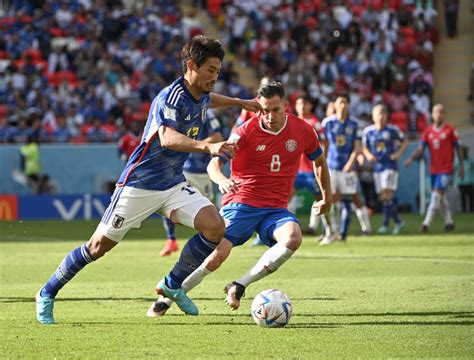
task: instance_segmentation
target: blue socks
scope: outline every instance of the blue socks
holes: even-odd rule
[[[384,202],[383,200],[383,218],[382,225],[387,227],[389,224],[390,218],[392,217],[392,213],[393,203],[390,199],[390,201],[385,200]]]
[[[71,251],[63,260],[55,272],[43,288],[40,295],[46,297],[54,298],[62,287],[68,282],[82,269],[88,264],[94,261],[85,243],[84,244]]]
[[[207,257],[216,248],[217,244],[209,241],[202,234],[198,233],[191,237],[185,245],[181,253],[178,261],[174,266],[170,273],[165,277],[166,285],[170,288],[175,289],[180,288],[182,283],[196,268],[200,266]]]
[[[391,215],[394,220],[396,224],[400,224],[401,223],[401,219],[399,218],[398,213],[397,206],[398,202],[396,197],[394,197],[392,203]]]
[[[348,199],[343,199],[342,202],[341,223],[341,233],[342,239],[345,239],[350,225],[352,214],[352,201]]]
[[[163,225],[167,235],[167,239],[176,240],[175,228],[175,224],[169,219],[165,217],[163,217]]]

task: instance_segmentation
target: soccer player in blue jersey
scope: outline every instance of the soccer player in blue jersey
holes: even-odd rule
[[[325,119],[322,124],[325,132],[327,144],[327,161],[331,176],[331,188],[334,194],[340,194],[342,198],[341,231],[340,239],[345,241],[348,231],[352,214],[352,201],[358,194],[358,179],[354,168],[357,156],[361,153],[361,135],[356,121],[350,118],[348,113],[349,107],[349,98],[345,95],[339,95],[334,102],[335,114]],[[329,237],[320,243],[323,245],[327,245],[333,242],[336,237]]]
[[[183,267],[192,267],[200,264],[205,257],[210,254],[223,237],[225,230],[224,221],[210,201],[188,184],[183,173],[183,166],[190,152],[201,152],[232,159],[235,154],[234,145],[226,142],[212,143],[196,140],[203,123],[208,108],[235,106],[243,107],[251,111],[258,111],[262,107],[253,100],[242,100],[228,97],[210,92],[217,79],[225,53],[220,42],[203,36],[195,36],[184,45],[181,55],[184,75],[162,90],[152,102],[141,143],[131,155],[117,183],[116,189],[98,227],[88,242],[71,251],[60,264],[49,280],[36,294],[36,317],[39,322],[45,324],[54,324],[53,310],[55,298],[59,290],[87,265],[101,257],[114,248],[130,229],[140,227],[142,221],[157,211],[176,222],[196,229],[198,233],[187,242],[181,253],[181,263]],[[199,311],[181,288],[162,282],[159,287],[161,292],[175,301],[182,311],[196,316]]]
[[[210,200],[213,201],[213,185],[207,173],[207,166],[212,157],[209,153],[190,153],[183,167],[187,182]],[[213,110],[208,110],[207,115],[202,128],[200,131],[197,139],[211,143],[216,143],[223,140],[220,123]],[[175,224],[169,219],[165,218],[163,223],[166,231],[168,240],[163,248],[160,252],[160,256],[169,256],[174,252],[178,251],[178,246],[175,233]]]
[[[397,210],[397,204],[394,194],[397,189],[398,183],[398,166],[397,162],[408,146],[408,141],[401,130],[397,126],[387,124],[388,111],[385,105],[376,105],[372,111],[372,116],[374,124],[367,127],[363,132],[363,153],[367,160],[375,163],[374,170],[374,176],[376,191],[382,201],[383,207],[383,219],[381,227],[376,231],[380,234],[387,234],[390,219],[393,218],[395,225],[392,232],[395,235],[399,234],[404,226],[404,222],[399,218]]]

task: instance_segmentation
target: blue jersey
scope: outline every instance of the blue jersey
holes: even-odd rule
[[[206,94],[201,95],[200,99],[196,100],[185,86],[183,78],[179,78],[170,85],[162,90],[153,100],[140,144],[131,155],[118,181],[117,186],[128,186],[150,190],[166,190],[186,180],[183,174],[183,165],[190,153],[171,150],[161,146],[158,130],[160,126],[164,125],[174,129],[180,133],[193,139],[197,139],[210,103],[210,96]]]
[[[190,153],[189,156],[184,164],[184,170],[190,173],[207,173],[207,166],[212,158],[212,155],[205,153],[199,153]],[[200,132],[197,139],[202,140],[221,132],[221,126],[219,121],[212,110],[208,110],[207,113],[206,119]]]
[[[376,160],[374,168],[374,172],[380,172],[389,169],[397,170],[398,168],[397,161],[391,160],[390,157],[393,153],[397,151],[400,146],[400,144],[404,139],[404,135],[398,127],[389,124],[379,131],[375,125],[369,125],[363,132],[363,145],[375,156]]]
[[[323,120],[322,126],[323,126],[328,144],[327,157],[328,168],[335,170],[342,170],[345,165],[348,161],[354,149],[356,140],[361,140],[360,131],[358,128],[358,123],[348,117],[344,122],[339,121],[335,116],[331,116]]]

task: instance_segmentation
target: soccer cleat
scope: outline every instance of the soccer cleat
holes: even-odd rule
[[[360,232],[360,236],[371,236],[372,234],[372,232],[368,230],[364,230]]]
[[[197,307],[193,302],[186,294],[182,288],[176,289],[172,289],[167,286],[164,277],[157,285],[156,290],[157,294],[158,294],[171,299],[174,300],[180,309],[187,314],[195,316],[199,314],[199,311]]]
[[[244,295],[245,297],[245,287],[237,282],[233,281],[225,286],[224,291],[227,295],[225,301],[228,306],[233,310],[237,310],[239,308],[240,304],[240,300]]]
[[[319,243],[319,245],[323,246],[332,244],[333,243],[338,240],[339,235],[337,234],[330,236],[324,236],[322,240]]]
[[[382,227],[381,225],[377,231],[377,234],[386,234],[388,233],[388,229],[386,225],[382,225]]]
[[[455,227],[454,223],[450,223],[452,224],[446,224],[444,229],[446,233],[447,232],[450,232],[454,230],[455,228]]]
[[[264,245],[264,244],[258,235],[257,235],[255,239],[251,242],[250,247],[254,247]]]
[[[55,322],[53,315],[54,305],[54,298],[44,297],[41,296],[41,288],[36,295],[35,300],[36,298],[36,317],[38,321],[42,324],[54,324]]]
[[[428,226],[423,224],[421,227],[421,232],[423,233],[427,233],[428,231]]]
[[[159,255],[163,257],[164,256],[169,256],[174,252],[178,251],[179,248],[176,240],[170,239],[168,239],[165,244],[163,248],[160,252]]]
[[[401,222],[397,224],[396,223],[392,232],[393,235],[397,235],[401,233],[401,232],[405,226],[405,224],[402,220]]]
[[[162,301],[162,298],[161,298],[151,305],[146,314],[147,317],[159,317],[164,316],[167,311],[170,307],[166,302]]]

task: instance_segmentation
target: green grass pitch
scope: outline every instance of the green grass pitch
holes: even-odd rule
[[[263,358],[282,359],[395,358],[473,358],[474,351],[474,217],[470,215],[456,215],[457,227],[454,233],[444,234],[439,217],[428,235],[418,235],[420,216],[404,215],[407,225],[406,232],[400,236],[349,237],[347,243],[336,243],[327,247],[318,246],[313,237],[305,237],[302,246],[290,261],[274,274],[250,286],[239,310],[232,312],[226,307],[222,290],[226,283],[238,277],[254,264],[265,248],[251,248],[245,245],[235,249],[228,261],[190,294],[200,308],[201,316],[193,317],[183,315],[174,306],[164,318],[152,319],[145,317],[145,312],[154,299],[154,285],[173,265],[179,255],[161,259],[158,255],[164,235],[160,220],[147,220],[141,229],[131,232],[116,249],[78,274],[59,294],[55,306],[56,325],[44,326],[35,322],[34,294],[55,269],[66,253],[88,238],[97,222],[0,222],[0,358],[25,358],[65,359],[102,358],[167,358],[180,359]],[[289,294],[293,304],[293,315],[288,326],[281,329],[261,328],[254,324],[250,314],[250,302],[258,292],[268,288],[277,288]],[[178,233],[181,247],[192,230],[180,228]],[[381,218],[373,216],[374,228]],[[358,224],[353,224],[354,233]]]

